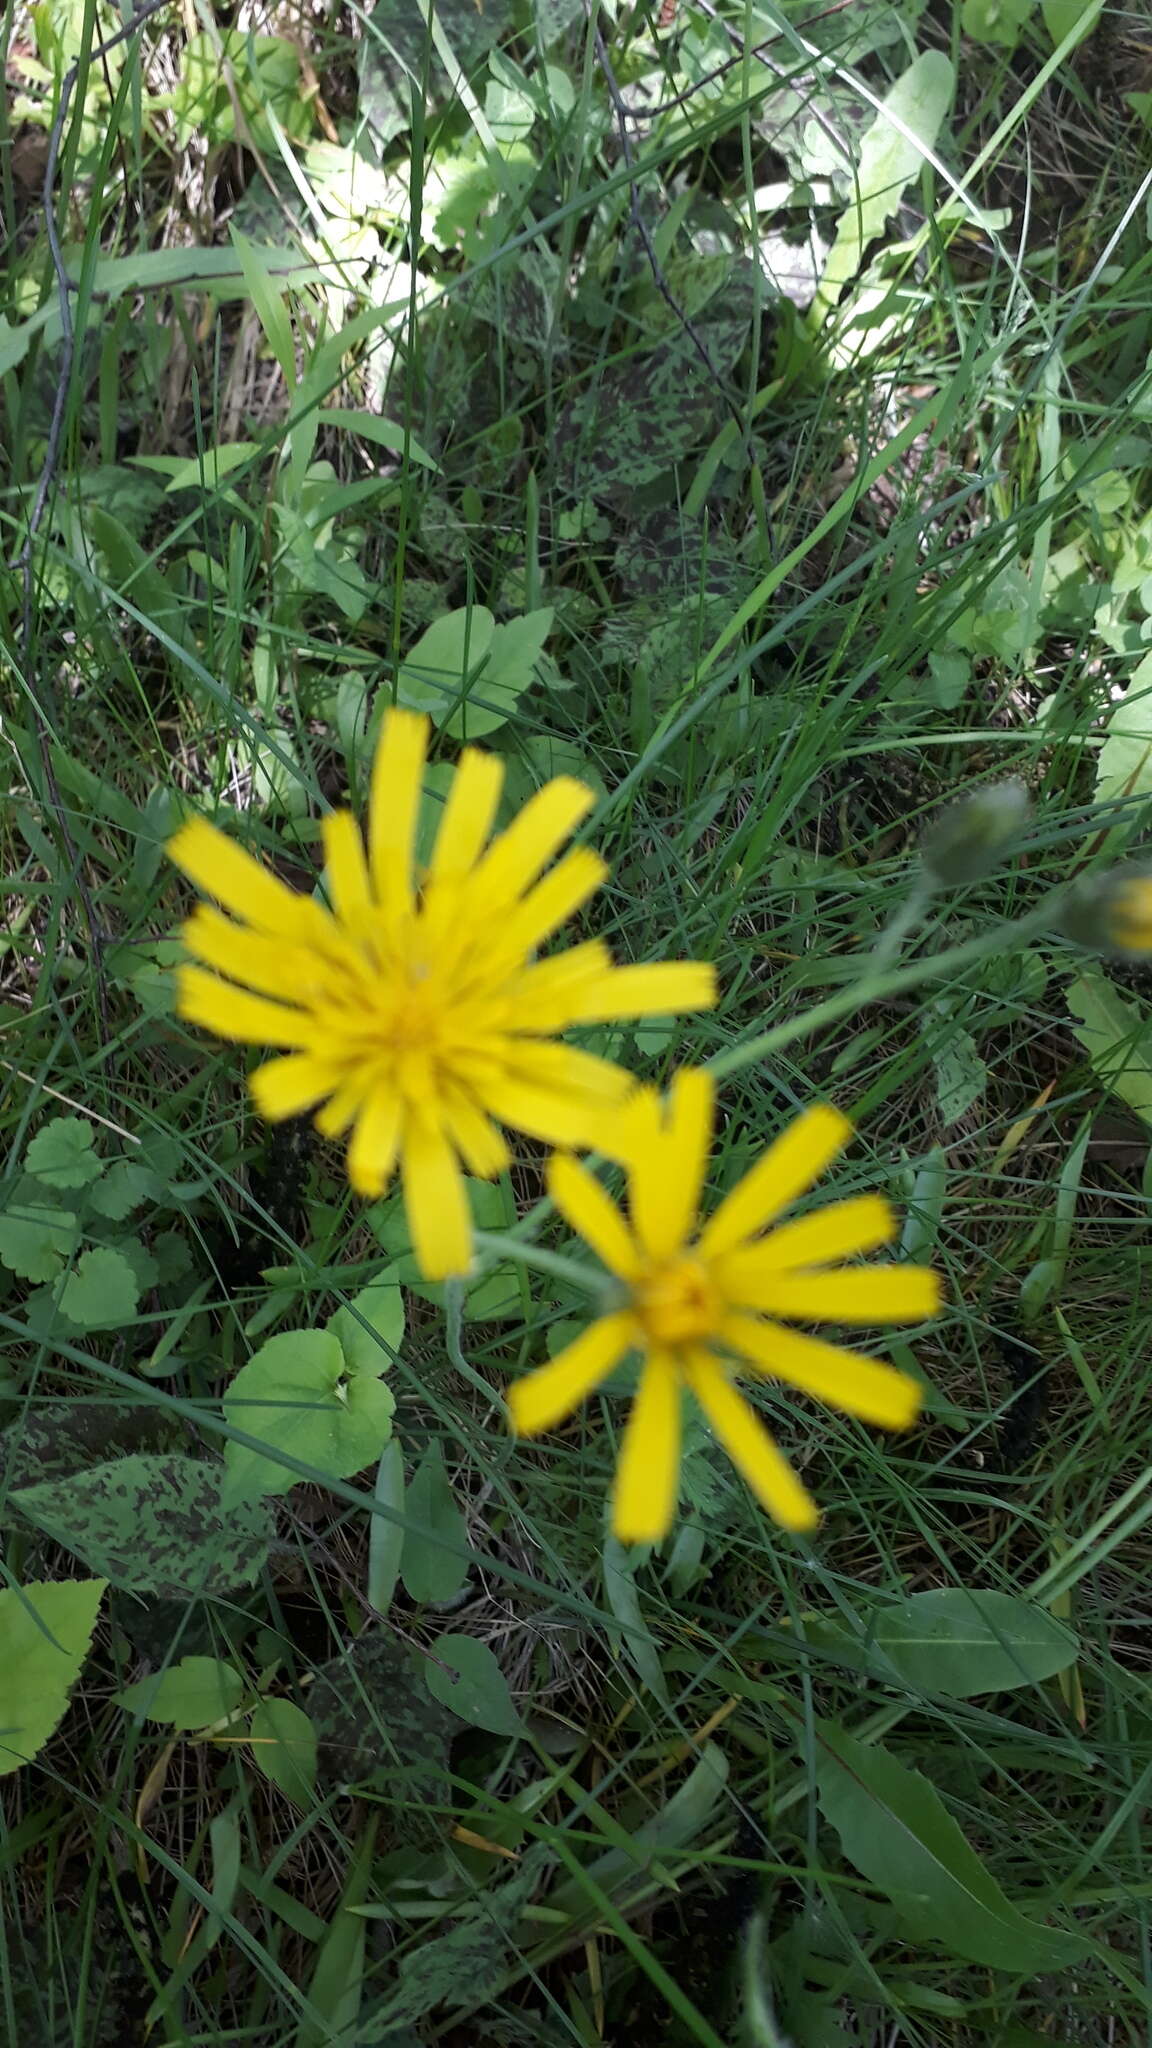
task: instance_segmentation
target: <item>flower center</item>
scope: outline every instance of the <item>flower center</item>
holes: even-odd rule
[[[387,1028],[388,1041],[396,1052],[423,1051],[430,1053],[434,1050],[438,1023],[437,1007],[425,989],[409,986],[398,998]]]
[[[633,1307],[649,1338],[655,1345],[672,1346],[701,1340],[714,1332],[720,1309],[717,1293],[703,1262],[691,1256],[682,1256],[665,1266],[657,1268],[635,1286],[633,1293]]]

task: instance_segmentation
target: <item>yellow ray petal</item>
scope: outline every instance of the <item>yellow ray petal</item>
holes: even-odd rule
[[[350,1184],[356,1192],[368,1198],[376,1198],[382,1194],[395,1169],[404,1123],[404,1110],[402,1100],[396,1091],[385,1084],[377,1083],[357,1115],[347,1155],[347,1166]]]
[[[249,1078],[250,1091],[261,1114],[271,1122],[300,1115],[331,1094],[341,1081],[342,1068],[338,1063],[317,1055],[293,1053],[270,1060],[254,1071]]]
[[[390,707],[385,716],[373,764],[370,805],[369,846],[371,876],[377,899],[391,924],[411,908],[413,851],[428,733],[428,718],[400,707]]]
[[[338,1139],[349,1129],[373,1088],[373,1076],[370,1070],[359,1068],[351,1072],[334,1091],[331,1100],[321,1107],[314,1119],[314,1126],[320,1135],[329,1139]]]
[[[718,1276],[726,1290],[735,1290],[743,1279],[820,1266],[875,1249],[893,1240],[897,1233],[897,1219],[889,1203],[880,1195],[866,1194],[830,1204],[823,1209],[777,1227],[765,1238],[727,1253],[718,1263]]]
[[[414,1252],[424,1277],[435,1282],[466,1273],[472,1259],[472,1225],[467,1196],[457,1157],[442,1132],[422,1119],[410,1119],[403,1138],[402,1161],[405,1206]]]
[[[637,1249],[621,1211],[587,1169],[567,1154],[554,1154],[548,1162],[547,1183],[549,1192],[558,1209],[568,1223],[598,1255],[606,1267],[619,1278],[630,1281],[639,1275],[641,1264]]]
[[[486,1110],[508,1128],[520,1131],[547,1144],[567,1148],[596,1149],[603,1116],[603,1105],[589,1102],[588,1098],[562,1089],[540,1086],[514,1078],[492,1077],[476,1084]]]
[[[469,1172],[483,1179],[494,1179],[509,1167],[510,1155],[506,1142],[493,1123],[458,1089],[445,1099],[443,1112],[446,1132],[452,1144],[457,1148]]]
[[[940,1306],[941,1289],[938,1275],[929,1268],[893,1264],[877,1267],[853,1267],[751,1276],[735,1291],[727,1274],[727,1297],[739,1306],[786,1319],[859,1325],[879,1325],[921,1321],[935,1314]]]
[[[595,802],[593,791],[569,777],[559,777],[548,783],[530,799],[507,828],[494,841],[474,871],[477,907],[486,905],[490,913],[511,902],[532,884]]]
[[[510,1073],[518,1080],[556,1090],[600,1109],[624,1101],[635,1086],[631,1075],[613,1063],[575,1047],[553,1041],[516,1038],[510,1060]]]
[[[593,1147],[610,1159],[626,1166],[644,1155],[661,1140],[664,1128],[664,1101],[655,1088],[641,1084],[601,1114]]]
[[[273,1044],[311,1051],[317,1036],[317,1025],[311,1014],[238,989],[199,967],[183,966],[177,969],[177,1012],[184,1020],[200,1025],[229,1040],[259,1044]]]
[[[608,873],[607,864],[591,848],[579,847],[567,853],[535,887],[508,911],[492,932],[485,965],[493,973],[504,963],[508,972],[535,951],[559,927],[567,921],[602,884]]]
[[[277,997],[295,1005],[306,1006],[324,993],[333,973],[328,961],[314,949],[241,926],[211,907],[199,906],[182,928],[181,941],[194,958],[256,993]]]
[[[616,1313],[599,1319],[548,1363],[514,1383],[505,1394],[512,1428],[519,1436],[535,1436],[549,1430],[575,1410],[610,1373],[633,1341],[634,1325],[630,1316]]]
[[[589,987],[578,1008],[571,1012],[571,1022],[606,1022],[658,1015],[674,1015],[714,1006],[717,992],[714,967],[704,962],[671,962],[609,968],[599,983]]]
[[[460,878],[470,871],[481,856],[495,817],[504,778],[504,765],[500,757],[467,747],[461,755],[442,813],[429,871],[430,878],[438,882]]]
[[[711,1138],[714,1088],[709,1074],[703,1068],[678,1071],[670,1089],[664,1130],[647,1151],[638,1147],[628,1166],[629,1208],[635,1234],[650,1259],[663,1262],[679,1249],[695,1224]]]
[[[562,1031],[582,1017],[585,997],[606,973],[612,973],[610,954],[602,941],[592,940],[573,945],[547,959],[534,962],[516,974],[507,991],[509,1010],[519,1031],[544,1034]]]
[[[337,919],[354,931],[362,930],[373,909],[367,862],[360,827],[350,812],[340,811],[326,814],[322,825],[329,893]]]
[[[705,1256],[713,1257],[730,1250],[771,1223],[786,1207],[815,1182],[852,1136],[852,1125],[840,1112],[827,1105],[816,1105],[802,1112],[771,1146],[764,1156],[724,1199],[701,1234],[700,1247]]]
[[[264,865],[204,819],[193,819],[181,828],[167,844],[167,855],[187,878],[247,923],[291,941],[306,939],[316,934],[317,920],[326,921],[322,909],[314,901],[291,890]]]
[[[784,1528],[799,1534],[814,1529],[819,1519],[815,1505],[748,1403],[731,1384],[720,1365],[705,1353],[692,1353],[687,1366],[689,1382],[716,1435],[765,1511]]]
[[[915,1379],[878,1360],[855,1353],[835,1344],[736,1312],[725,1318],[719,1333],[723,1342],[765,1374],[786,1382],[840,1410],[885,1428],[900,1429],[910,1426],[919,1412],[923,1391]]]
[[[681,1382],[675,1363],[667,1353],[652,1352],[647,1359],[624,1434],[613,1495],[613,1529],[622,1543],[657,1542],[666,1534],[672,1520],[678,1493],[681,1429]]]

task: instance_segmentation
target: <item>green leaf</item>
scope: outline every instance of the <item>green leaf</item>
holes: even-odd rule
[[[265,1776],[295,1805],[306,1808],[310,1805],[317,1773],[317,1735],[310,1717],[288,1699],[270,1698],[262,1701],[253,1712],[249,1726],[252,1759]]]
[[[429,714],[435,724],[443,725],[458,705],[467,683],[474,679],[489,650],[495,630],[495,618],[485,606],[471,606],[445,614],[431,623],[401,664],[397,678],[397,701]]]
[[[1093,1947],[1085,1938],[1033,1922],[1011,1903],[966,1840],[929,1781],[881,1749],[858,1741],[833,1722],[816,1723],[816,1784],[821,1811],[838,1834],[847,1859],[891,1899],[915,1942],[938,1941],[951,1954],[1023,1977],[1055,1971],[1090,1955]]]
[[[320,1668],[308,1693],[308,1710],[319,1737],[318,1778],[325,1790],[339,1790],[362,1781],[387,1790],[390,1830],[403,1839],[443,1851],[443,1823],[438,1811],[454,1798],[447,1776],[449,1743],[462,1727],[457,1715],[430,1697],[414,1654],[385,1626],[367,1626],[344,1654]]]
[[[261,454],[260,444],[250,441],[240,441],[206,449],[190,458],[172,458],[166,492],[171,493],[186,490],[212,492],[218,489],[223,480]]]
[[[1146,655],[1133,671],[1125,694],[1111,711],[1105,726],[1107,736],[1096,757],[1096,797],[1103,802],[1125,797],[1146,797],[1152,794],[1152,655]]]
[[[454,1711],[464,1722],[497,1734],[518,1736],[524,1729],[499,1663],[488,1645],[471,1636],[450,1632],[437,1638],[429,1649],[424,1666],[426,1682],[431,1696]]]
[[[346,1371],[351,1375],[362,1373],[374,1378],[389,1368],[403,1341],[405,1326],[404,1301],[399,1279],[390,1269],[386,1270],[333,1314],[326,1327],[341,1345]]]
[[[95,1151],[93,1131],[87,1120],[76,1117],[59,1117],[50,1120],[29,1143],[25,1156],[26,1170],[47,1186],[60,1189],[84,1188],[102,1172],[102,1163]]]
[[[1012,1689],[1047,1679],[1074,1663],[1079,1652],[1076,1636],[1046,1611],[1018,1597],[996,1591],[947,1588],[920,1593],[870,1618],[862,1637],[854,1637],[841,1621],[805,1616],[805,1639],[835,1652],[837,1660],[886,1682],[959,1698]]]
[[[148,1168],[131,1160],[120,1160],[112,1163],[90,1191],[87,1199],[89,1207],[102,1217],[112,1221],[121,1221],[156,1193],[155,1177]]]
[[[65,1278],[59,1294],[59,1309],[70,1321],[84,1328],[122,1328],[135,1316],[139,1297],[136,1277],[127,1259],[111,1247],[96,1247],[83,1253],[72,1272]]]
[[[401,455],[406,452],[409,460],[438,473],[441,465],[401,425],[369,412],[325,407],[318,410],[317,418],[320,423],[354,433],[361,438]],[[369,167],[360,159],[361,167],[367,174]]]
[[[70,1212],[43,1205],[21,1202],[19,1210],[0,1217],[0,1262],[13,1273],[30,1281],[45,1282],[54,1279],[75,1246],[78,1226],[76,1216]]]
[[[394,1399],[389,1389],[365,1371],[349,1375],[341,1344],[331,1331],[290,1331],[270,1338],[236,1376],[225,1393],[223,1405],[227,1421],[264,1442],[272,1456],[231,1441],[224,1452],[228,1476],[224,1498],[230,1501],[288,1492],[303,1475],[283,1464],[275,1452],[284,1452],[314,1467],[317,1478],[349,1478],[377,1457],[391,1433]]]
[[[1045,27],[1052,41],[1054,47],[1058,47],[1073,29],[1077,29],[1076,43],[1083,41],[1097,23],[1103,8],[1103,0],[1041,0],[1041,12]]]
[[[521,695],[531,684],[553,621],[553,609],[547,606],[505,624],[494,626],[484,668],[472,684],[467,702],[453,712],[444,729],[454,737],[473,740],[501,726],[514,711]]]
[[[613,1615],[619,1624],[622,1648],[644,1685],[661,1701],[668,1701],[667,1687],[659,1652],[642,1612],[635,1577],[638,1554],[626,1548],[612,1535],[605,1542],[603,1557],[603,1576],[606,1595]]]
[[[905,187],[920,174],[927,152],[933,149],[953,95],[955,79],[952,64],[942,52],[933,50],[921,53],[893,84],[862,141],[856,186],[851,202],[841,218],[812,311],[817,321],[835,304],[859,266],[868,243],[880,235],[899,205]]]
[[[415,1602],[426,1604],[450,1600],[464,1584],[468,1570],[466,1525],[448,1480],[439,1443],[434,1441],[428,1448],[409,1485],[407,1499],[408,1524],[403,1545],[401,1571],[405,1588]]]
[[[1023,27],[1034,10],[1036,0],[965,0],[961,12],[961,21],[964,32],[979,44],[998,45],[1010,51],[1016,47]]]
[[[89,1647],[106,1582],[105,1578],[11,1586],[0,1592],[0,1775],[7,1775],[34,1757],[48,1740],[65,1714],[69,1691],[78,1676]]]
[[[942,1005],[931,1005],[932,1009],[944,1016],[943,1026],[932,1034],[930,1041],[932,1059],[936,1077],[937,1100],[941,1124],[946,1130],[957,1123],[983,1096],[987,1082],[987,1068],[970,1033],[953,1020]]]
[[[399,1576],[405,1533],[403,1523],[375,1514],[371,1517],[366,1595],[369,1603],[378,1614],[386,1614],[391,1606]],[[399,1443],[394,1438],[381,1453],[374,1490],[374,1499],[403,1515],[405,1494],[403,1456]]]
[[[212,1656],[187,1656],[164,1671],[147,1676],[115,1695],[115,1703],[126,1711],[147,1720],[169,1725],[178,1730],[193,1730],[207,1727],[233,1712],[244,1695],[244,1678],[229,1664]]]
[[[1087,1053],[1096,1077],[1104,1088],[1119,1097],[1147,1123],[1152,1125],[1152,1020],[1143,1006],[1125,998],[1101,972],[1086,969],[1067,989],[1068,1010],[1082,1022],[1072,1025],[1073,1034]]]
[[[31,1521],[113,1583],[137,1591],[179,1599],[251,1584],[266,1561],[272,1532],[268,1511],[256,1502],[226,1508],[222,1500],[223,1467],[175,1455],[132,1454],[70,1476],[15,1490],[9,1497]]]

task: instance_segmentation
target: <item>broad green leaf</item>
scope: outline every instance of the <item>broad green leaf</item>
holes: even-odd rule
[[[523,1724],[509,1692],[507,1681],[492,1650],[477,1638],[451,1632],[436,1638],[429,1647],[424,1663],[425,1678],[431,1695],[469,1724],[498,1734],[517,1735],[523,1732]]]
[[[440,464],[405,429],[394,422],[369,412],[324,407],[318,411],[318,422],[347,431],[398,454],[407,453],[408,459],[433,471],[440,471]],[[370,167],[364,163],[363,169],[368,172]]]
[[[813,319],[818,321],[835,304],[859,266],[868,243],[881,234],[898,207],[905,188],[920,173],[927,153],[933,149],[952,99],[955,81],[952,64],[942,52],[934,50],[921,53],[893,84],[862,140],[855,195],[840,220],[813,308]]]
[[[1008,50],[1016,48],[1023,27],[1034,10],[1036,0],[965,0],[961,12],[961,21],[964,32],[976,42],[1003,47]]]
[[[405,1326],[405,1313],[402,1289],[398,1278],[389,1268],[338,1310],[328,1321],[327,1329],[340,1343],[347,1373],[376,1377],[389,1368],[403,1341]]]
[[[871,1618],[862,1637],[853,1637],[841,1621],[805,1616],[805,1639],[835,1652],[837,1660],[891,1684],[962,1698],[1020,1687],[1050,1678],[1077,1660],[1078,1639],[1045,1610],[1018,1597],[992,1590],[948,1588],[919,1593]]]
[[[495,630],[495,618],[485,606],[473,606],[447,613],[432,622],[402,662],[397,677],[398,702],[429,714],[435,724],[442,726],[458,705],[468,683],[473,682],[488,653]]]
[[[447,1601],[459,1591],[468,1574],[466,1525],[447,1476],[439,1443],[433,1440],[409,1483],[406,1507],[407,1525],[402,1553],[401,1576],[411,1599],[423,1604]]]
[[[238,1706],[246,1688],[242,1676],[228,1663],[209,1656],[191,1655],[163,1671],[145,1677],[115,1695],[115,1703],[124,1710],[146,1720],[167,1724],[180,1731],[205,1728],[228,1715]]]
[[[289,1331],[269,1339],[233,1379],[223,1398],[227,1421],[268,1445],[269,1455],[230,1440],[224,1453],[228,1476],[224,1497],[229,1501],[287,1492],[303,1477],[274,1454],[279,1450],[314,1467],[317,1478],[348,1478],[376,1459],[391,1433],[394,1398],[388,1388],[364,1370],[350,1375],[340,1342],[330,1331]]]
[[[1152,1125],[1152,1020],[1143,1006],[1126,998],[1096,969],[1087,969],[1067,988],[1067,1003],[1072,1015],[1082,1021],[1072,1025],[1073,1034],[1086,1051],[1100,1085],[1128,1104],[1146,1123]]]
[[[489,1998],[498,1998],[505,1986],[510,1966],[518,1966],[522,1952],[518,1942],[524,1911],[541,1885],[550,1859],[548,1846],[538,1843],[523,1857],[508,1881],[486,1888],[474,1907],[446,1931],[411,1947],[399,1961],[396,1984],[375,2007],[364,2014],[356,2031],[356,2048],[417,2048],[425,2035],[410,2031],[408,2023],[422,2020],[440,2006],[465,2007],[474,2012]],[[480,2038],[470,2029],[469,2038]]]
[[[97,1247],[85,1251],[63,1282],[59,1296],[59,1309],[72,1322],[84,1328],[120,1328],[131,1321],[137,1310],[139,1295],[136,1277],[129,1262],[119,1251],[109,1247]]]
[[[68,1211],[21,1201],[18,1209],[0,1217],[0,1263],[20,1277],[37,1282],[51,1281],[58,1274],[76,1243],[78,1224],[76,1216]]]
[[[240,232],[233,219],[229,227],[230,237],[242,267],[249,297],[266,339],[283,373],[288,391],[295,395],[297,383],[295,336],[283,292],[271,278],[262,258],[262,252]]]
[[[616,1897],[625,1882],[646,1875],[653,1860],[680,1852],[699,1840],[728,1791],[729,1766],[722,1750],[714,1743],[706,1742],[689,1775],[660,1809],[633,1832],[627,1846],[610,1848],[588,1866],[587,1873],[601,1889]],[[575,1918],[588,1915],[590,1904],[587,1887],[574,1877],[557,1888],[549,1897],[549,1904]]]
[[[495,730],[512,714],[521,695],[531,684],[553,621],[553,608],[546,607],[494,628],[486,662],[479,676],[472,682],[467,702],[461,705],[447,722],[445,730],[455,737],[471,740]]]
[[[937,1101],[941,1124],[945,1130],[951,1128],[981,1099],[987,1084],[987,1068],[970,1033],[945,1012],[943,1027],[934,1032],[930,1041],[936,1079]],[[932,1005],[937,1014],[941,1014],[941,1005]]]
[[[371,1516],[366,1597],[374,1610],[383,1616],[390,1609],[399,1575],[405,1532],[402,1522],[376,1514]],[[385,1446],[380,1458],[374,1490],[374,1499],[395,1511],[398,1516],[403,1513],[405,1496],[403,1456],[400,1444],[394,1439]]]
[[[166,491],[172,493],[182,490],[212,491],[218,488],[223,479],[250,462],[261,453],[259,444],[251,441],[240,441],[208,449],[190,458],[172,458]]]
[[[78,1189],[100,1176],[104,1166],[95,1151],[92,1127],[86,1120],[76,1117],[56,1117],[44,1126],[30,1142],[25,1155],[26,1170],[46,1186],[58,1189]]]
[[[131,1160],[120,1160],[112,1163],[102,1177],[90,1189],[87,1198],[89,1208],[108,1220],[121,1221],[157,1191],[155,1177],[148,1168]]]
[[[1041,0],[1041,12],[1045,27],[1055,47],[1059,47],[1067,35],[1076,30],[1076,43],[1082,42],[1096,24],[1103,9],[1103,0]]]
[[[179,595],[137,539],[104,507],[92,504],[84,513],[86,525],[102,555],[110,583],[159,630],[178,643],[184,642],[187,630],[187,613]]]
[[[281,1698],[270,1698],[262,1701],[253,1712],[249,1726],[252,1759],[264,1775],[297,1806],[308,1807],[315,1784],[317,1767],[317,1735],[310,1717],[292,1702]]]
[[[620,1640],[622,1648],[644,1685],[661,1701],[667,1701],[667,1687],[659,1652],[641,1610],[639,1595],[635,1582],[636,1555],[621,1545],[613,1535],[606,1539],[603,1556],[603,1577],[606,1596],[613,1615],[620,1626]]]
[[[226,1591],[252,1582],[266,1561],[272,1532],[268,1511],[258,1502],[226,1508],[221,1498],[223,1467],[176,1455],[132,1454],[64,1478],[14,1490],[10,1498],[24,1515],[105,1578],[130,1590],[176,1598]]]
[[[1040,1925],[1011,1903],[970,1846],[928,1780],[880,1748],[859,1742],[832,1721],[816,1723],[816,1781],[820,1807],[852,1865],[889,1897],[916,1942],[937,1941],[951,1954],[1023,1977],[1056,1971],[1091,1954],[1091,1944],[1079,1935]]]
[[[1112,710],[1106,723],[1106,737],[1096,756],[1096,797],[1101,802],[1127,797],[1146,797],[1152,794],[1152,655],[1147,655],[1139,662],[1131,677],[1125,694]]]
[[[0,1775],[8,1774],[36,1756],[64,1716],[71,1687],[78,1676],[89,1647],[106,1582],[104,1578],[11,1586],[0,1592]]]
[[[439,1810],[453,1800],[447,1774],[449,1744],[462,1725],[456,1714],[431,1698],[423,1679],[423,1660],[406,1647],[388,1626],[368,1624],[344,1654],[320,1668],[307,1694],[308,1712],[318,1734],[318,1781],[326,1792],[364,1781],[387,1788],[390,1831],[407,1840],[443,1851],[443,1822]]]

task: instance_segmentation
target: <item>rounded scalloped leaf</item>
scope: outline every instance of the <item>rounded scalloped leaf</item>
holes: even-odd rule
[[[48,1187],[71,1189],[84,1187],[102,1173],[103,1165],[95,1151],[92,1126],[80,1117],[57,1117],[46,1124],[29,1143],[25,1156],[25,1169]]]
[[[35,1282],[46,1282],[55,1278],[76,1244],[77,1218],[73,1213],[53,1207],[21,1202],[19,1209],[0,1217],[0,1263],[19,1277]]]
[[[330,1330],[285,1332],[271,1338],[236,1376],[224,1396],[224,1412],[229,1423],[262,1441],[264,1451],[231,1440],[226,1447],[227,1500],[244,1500],[286,1492],[306,1476],[316,1480],[348,1478],[376,1459],[391,1434],[394,1399],[389,1389],[368,1372],[349,1373],[340,1341]],[[305,1474],[282,1462],[282,1452],[310,1467]]]
[[[70,1689],[80,1672],[89,1647],[106,1579],[101,1578],[11,1586],[0,1592],[0,1773],[6,1775],[36,1756],[64,1716]]]
[[[95,1247],[83,1253],[61,1287],[58,1299],[59,1309],[71,1322],[88,1329],[121,1327],[135,1316],[139,1298],[137,1279],[127,1259],[111,1247]]]
[[[156,1193],[156,1180],[149,1168],[132,1160],[125,1159],[113,1162],[92,1189],[88,1197],[89,1207],[107,1220],[122,1221],[134,1210]]]
[[[214,1657],[191,1655],[165,1670],[147,1676],[115,1695],[115,1703],[130,1714],[184,1731],[205,1728],[233,1712],[244,1695],[244,1678],[229,1664]]]

